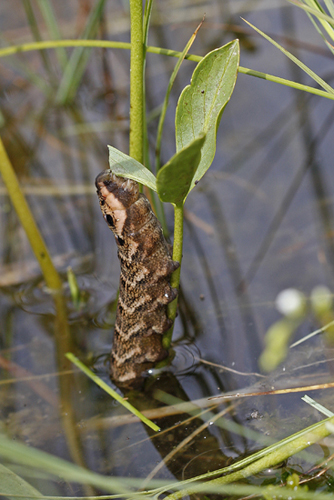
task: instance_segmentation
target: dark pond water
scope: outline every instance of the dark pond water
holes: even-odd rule
[[[277,293],[293,286],[308,296],[316,285],[334,286],[333,201],[333,102],[240,74],[234,92],[221,121],[214,164],[187,200],[180,305],[173,341],[175,356],[171,367],[147,383],[146,392],[129,395],[131,402],[167,431],[154,437],[143,424],[124,418],[124,409],[71,365],[63,356],[70,349],[108,383],[108,357],[112,340],[119,275],[119,264],[113,238],[102,218],[94,188],[94,177],[108,166],[107,143],[128,152],[128,52],[94,49],[73,100],[67,106],[57,103],[63,72],[55,51],[32,52],[1,59],[0,133],[39,227],[65,284],[68,324],[57,329],[55,306],[3,184],[0,180],[0,389],[1,427],[9,437],[104,474],[150,478],[182,479],[221,467],[264,446],[247,435],[247,428],[276,441],[323,418],[299,399],[302,394],[253,397],[219,405],[213,413],[225,412],[226,422],[241,424],[245,429],[241,435],[211,422],[199,433],[205,417],[188,421],[190,415],[177,412],[167,417],[161,408],[166,404],[156,399],[157,388],[184,401],[202,400],[222,392],[248,390],[252,392],[333,381],[332,348],[320,335],[288,352],[288,357],[269,378],[262,375],[258,363],[267,329],[281,317],[274,306]],[[304,14],[282,2],[156,2],[149,44],[181,50],[205,12],[207,17],[191,50],[199,56],[240,36],[242,66],[310,84],[310,80],[282,54],[247,28],[240,15],[283,43],[331,85],[334,77],[331,56]],[[175,60],[149,54],[147,64],[147,103],[150,147],[154,150],[157,116]],[[27,19],[30,2],[11,1],[0,4],[0,22],[3,45],[35,40]],[[93,2],[74,3],[62,1],[51,2],[64,39],[80,37]],[[107,1],[97,38],[129,41],[127,2]],[[173,116],[180,91],[188,83],[195,64],[185,61],[173,89],[164,134],[162,153],[163,164],[175,153]],[[34,478],[30,482],[44,494],[89,494],[95,492]],[[268,476],[264,473],[253,480],[257,485],[269,478],[279,483],[288,470],[307,471],[311,465],[297,456]],[[83,296],[79,311],[71,302],[66,276],[67,267],[73,268]],[[299,339],[321,325],[309,314],[293,336]],[[42,13],[32,4],[42,39],[50,38]],[[331,389],[310,394],[331,409]],[[331,454],[330,448],[314,447],[315,461]],[[172,235],[173,217],[171,206],[166,206],[167,223]],[[188,444],[179,444],[194,433]],[[329,472],[322,483],[332,481]]]

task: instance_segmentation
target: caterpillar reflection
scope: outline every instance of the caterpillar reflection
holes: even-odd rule
[[[111,376],[119,386],[136,386],[142,382],[143,372],[168,355],[162,344],[162,334],[170,328],[172,323],[167,317],[167,305],[177,297],[177,290],[170,286],[171,273],[179,267],[179,263],[172,260],[168,245],[163,235],[161,225],[155,216],[147,198],[139,192],[138,184],[131,180],[116,176],[109,169],[98,175],[95,182],[101,210],[109,228],[113,231],[118,248],[118,255],[121,267],[119,297],[117,307],[113,346],[111,353]]]

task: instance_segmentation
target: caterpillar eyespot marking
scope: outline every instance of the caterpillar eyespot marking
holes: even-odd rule
[[[101,210],[109,227],[113,231],[117,244],[121,270],[119,297],[116,315],[114,338],[111,354],[111,377],[120,387],[136,387],[142,383],[144,371],[151,369],[154,364],[167,356],[167,352],[162,345],[162,334],[172,326],[167,314],[167,305],[177,297],[177,290],[170,286],[170,276],[179,267],[179,263],[173,260],[167,243],[163,235],[161,224],[155,216],[147,198],[139,192],[138,184],[131,180],[115,176],[109,169],[98,175],[95,182]]]
[[[112,227],[114,226],[113,218],[108,214],[105,217],[105,219],[108,225]]]

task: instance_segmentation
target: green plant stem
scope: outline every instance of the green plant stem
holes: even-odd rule
[[[179,268],[172,274],[171,281],[171,286],[179,290],[180,279],[181,265],[182,256],[183,240],[183,225],[184,217],[183,219],[184,206],[182,202],[182,205],[178,205],[174,206],[174,233],[173,256],[173,260],[179,262],[180,264]],[[178,297],[168,305],[168,316],[173,322],[175,319],[177,311]],[[162,341],[164,349],[169,349],[171,342],[173,331],[173,325],[163,336],[163,341]]]
[[[101,40],[59,40],[57,41],[48,41],[28,43],[14,46],[7,47],[0,49],[0,58],[23,52],[62,47],[77,47],[75,46],[90,47],[110,48],[128,50],[132,47],[130,43],[117,42]],[[322,90],[295,82],[279,77],[240,66],[237,72],[276,83],[323,97],[334,100],[334,95]],[[165,55],[171,57],[180,57],[181,52],[152,46],[148,46],[146,50],[150,53]],[[196,62],[199,62],[203,57],[195,55],[186,55],[185,59]]]
[[[31,211],[20,187],[19,182],[4,147],[0,137],[0,172],[10,198],[13,204],[15,210],[24,229],[28,238],[33,251],[39,263],[47,285],[51,289],[60,292],[62,287],[62,282],[59,275],[52,262],[48,250],[37,226]]]
[[[71,369],[70,362],[64,361],[64,355],[63,350],[67,351],[72,348],[71,339],[67,318],[65,298],[62,293],[62,282],[58,273],[52,262],[49,252],[37,226],[28,204],[20,187],[19,182],[0,137],[0,172],[13,206],[28,238],[29,242],[41,268],[47,286],[54,292],[53,296],[55,307],[55,339],[56,353],[59,369]],[[77,433],[74,419],[71,396],[72,395],[71,388],[75,385],[70,383],[72,379],[72,375],[68,375],[65,380],[62,376],[59,380],[60,397],[63,409],[62,416],[63,426],[71,456],[78,464],[83,465],[82,456],[82,451],[80,448],[80,440]]]
[[[284,440],[284,444],[258,460],[239,470],[230,474],[203,483],[202,488],[199,484],[196,488],[189,487],[167,496],[166,500],[176,500],[203,491],[210,491],[210,487],[216,487],[220,485],[225,485],[254,475],[270,467],[272,467],[282,462],[291,456],[301,451],[332,433],[327,427],[327,424],[334,424],[334,416],[304,430],[304,432],[299,432],[297,437],[291,436],[291,440]]]
[[[143,84],[144,78],[144,53],[143,30],[143,23],[142,0],[130,0],[131,36],[131,49],[130,72],[130,128],[129,155],[141,163],[143,163],[144,118],[144,106],[143,102],[144,92],[144,88]]]

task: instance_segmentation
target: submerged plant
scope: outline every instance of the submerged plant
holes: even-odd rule
[[[264,341],[265,347],[259,359],[259,366],[265,372],[269,373],[276,369],[287,357],[289,348],[297,346],[315,336],[324,333],[327,347],[331,348],[334,344],[334,311],[332,294],[328,287],[322,286],[317,286],[312,291],[308,299],[302,292],[295,289],[288,289],[281,292],[276,299],[276,307],[283,317],[272,325],[267,330]],[[320,326],[320,328],[288,346],[292,337],[300,326],[311,313]]]

